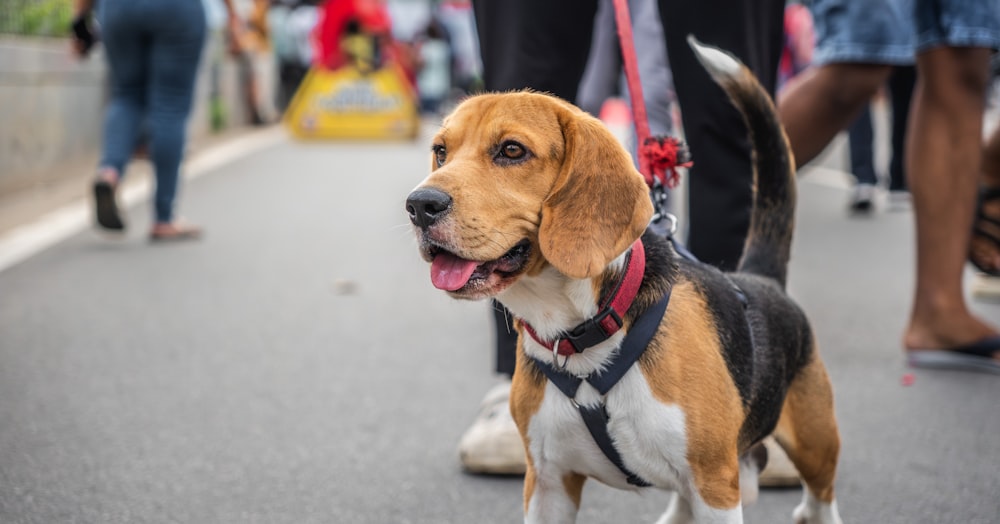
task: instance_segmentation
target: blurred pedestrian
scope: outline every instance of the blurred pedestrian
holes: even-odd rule
[[[884,91],[891,107],[889,112],[890,128],[890,160],[888,168],[888,184],[890,209],[902,209],[908,207],[909,197],[904,170],[904,161],[905,137],[913,89],[916,79],[916,70],[912,65],[894,67]],[[874,198],[881,179],[875,165],[872,102],[864,106],[861,114],[850,126],[848,130],[851,170],[856,180],[849,199],[849,210],[854,213],[866,213],[874,210]]]
[[[799,75],[785,91],[778,107],[799,166],[816,157],[837,133],[848,126],[892,72],[892,66],[916,61],[918,75],[906,141],[906,163],[916,222],[917,243],[916,286],[909,320],[902,339],[910,365],[1000,372],[1000,331],[970,313],[963,292],[963,268],[970,251],[977,187],[982,159],[982,128],[991,53],[1000,46],[1000,5],[996,2],[968,2],[956,0],[815,0],[813,6],[818,38],[814,67]]]
[[[274,57],[277,63],[277,72],[276,107],[280,112],[284,112],[304,79],[313,61],[313,49],[311,38],[319,19],[318,6],[325,0],[272,0],[267,15],[267,21]]]
[[[140,139],[140,132],[143,128],[149,133],[149,154],[155,170],[154,220],[150,233],[150,240],[177,240],[199,238],[201,228],[178,221],[175,216],[175,199],[178,187],[180,166],[186,142],[186,124],[191,109],[197,70],[205,40],[206,22],[202,0],[100,0],[97,14],[101,31],[101,40],[109,66],[110,96],[105,118],[102,154],[93,187],[98,226],[111,231],[122,231],[126,227],[116,197],[127,164]],[[76,0],[75,19],[78,23],[89,18],[94,8],[94,0]],[[225,0],[230,30],[239,29],[239,21],[230,0]],[[78,35],[73,46],[79,51],[82,46]]]
[[[684,0],[659,0],[658,7],[686,137],[694,162],[689,179],[689,220],[688,247],[702,260],[725,269],[736,268],[748,228],[752,198],[750,150],[742,117],[698,62],[686,41],[688,33],[708,44],[728,50],[750,67],[768,91],[774,93],[783,36],[784,0],[704,0],[693,4]],[[492,91],[532,88],[575,102],[590,49],[598,0],[478,0],[473,2],[484,68],[485,89]],[[502,383],[485,395],[479,416],[460,441],[459,450],[463,465],[470,471],[488,473],[524,472],[524,450],[507,406],[509,383]],[[508,315],[494,303],[496,313],[497,373],[509,376],[513,374],[516,338]]]
[[[421,113],[437,115],[451,91],[452,52],[446,29],[437,19],[432,17],[416,41],[417,67],[417,88]]]

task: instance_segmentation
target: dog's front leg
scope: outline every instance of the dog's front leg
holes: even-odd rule
[[[671,494],[672,500],[664,514],[660,517],[656,524],[692,524],[696,523],[743,524],[742,508],[721,509],[709,507],[699,496],[693,501],[676,492]]]
[[[580,503],[582,491],[586,477],[581,475],[569,472],[562,474],[555,472],[548,468],[543,469],[540,475],[533,462],[529,461],[525,479],[524,499],[525,503],[525,516],[524,523],[529,524],[571,524],[575,522]]]

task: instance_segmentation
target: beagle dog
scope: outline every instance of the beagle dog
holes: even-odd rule
[[[805,314],[785,293],[795,202],[794,166],[787,141],[769,97],[738,59],[688,38],[697,56],[745,117],[753,149],[755,193],[750,231],[738,272],[727,274],[679,255],[670,240],[646,230],[653,212],[648,188],[627,152],[598,120],[556,97],[530,91],[479,95],[466,100],[447,117],[432,143],[432,173],[408,196],[406,206],[434,286],[459,299],[497,298],[518,318],[518,355],[509,404],[526,448],[527,464],[524,492],[525,523],[574,523],[587,477],[621,489],[659,488],[675,492],[661,523],[743,523],[742,506],[755,496],[761,439],[773,433],[802,476],[805,497],[794,513],[795,523],[841,524],[833,491],[839,444],[831,386]]]

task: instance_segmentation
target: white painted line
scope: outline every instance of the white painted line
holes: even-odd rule
[[[0,272],[5,270],[89,227],[92,220],[91,203],[88,197],[46,214],[33,222],[19,226],[0,236]],[[255,132],[236,138],[193,155],[182,167],[185,180],[191,180],[209,173],[226,164],[253,152],[258,151],[283,141],[287,134],[281,126],[275,126]],[[126,186],[119,196],[123,207],[129,208],[148,200],[152,190],[152,185],[148,178]]]

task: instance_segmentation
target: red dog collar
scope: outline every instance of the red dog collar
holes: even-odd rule
[[[605,300],[599,313],[564,333],[554,341],[542,341],[534,329],[526,322],[522,320],[525,330],[534,340],[547,349],[555,351],[558,355],[565,356],[573,355],[607,340],[621,329],[625,313],[631,305],[637,294],[643,279],[645,268],[645,253],[641,239],[637,239],[633,244],[627,258],[625,271],[615,288]]]

